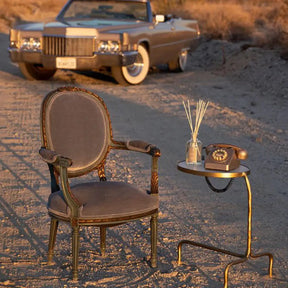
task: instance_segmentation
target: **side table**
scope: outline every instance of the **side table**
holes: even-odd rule
[[[208,245],[189,240],[181,240],[178,244],[178,264],[181,265],[181,260],[182,244],[188,244],[219,252],[240,258],[240,259],[231,262],[226,266],[224,274],[224,288],[228,288],[228,276],[229,268],[234,265],[242,263],[250,259],[257,258],[265,256],[269,256],[269,265],[268,272],[270,277],[272,277],[273,255],[270,253],[252,254],[251,249],[252,220],[252,194],[250,184],[248,177],[250,173],[250,169],[244,165],[240,165],[240,167],[234,170],[228,171],[209,170],[204,168],[204,161],[200,164],[191,164],[187,165],[185,161],[183,161],[178,163],[177,167],[180,171],[191,174],[199,176],[221,178],[237,178],[244,177],[248,194],[248,209],[247,232],[247,241],[246,252],[245,254],[241,254],[222,249]]]

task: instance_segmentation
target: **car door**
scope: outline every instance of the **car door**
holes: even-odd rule
[[[151,65],[155,65],[163,63],[166,63],[177,55],[179,48],[176,44],[177,40],[177,36],[175,24],[173,20],[168,20],[168,21],[156,24],[151,28],[149,32],[150,36],[149,38],[150,50],[150,57]]]

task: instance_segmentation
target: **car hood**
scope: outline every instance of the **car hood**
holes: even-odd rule
[[[44,28],[44,23],[40,23],[36,22],[37,23],[31,23],[21,24],[14,27],[14,29],[20,30],[23,31],[42,31]]]
[[[96,29],[100,32],[112,32],[122,30],[126,31],[128,29],[133,29],[142,27],[152,24],[147,22],[125,21],[116,21],[96,19],[90,19],[92,20],[87,19],[87,20],[60,21],[51,22],[47,23],[29,23],[20,25],[16,27],[18,30],[27,31],[31,30],[36,31],[45,31],[45,33],[53,34],[53,31],[57,32],[56,31],[69,29],[78,28],[77,30],[83,28],[91,30],[92,29]]]

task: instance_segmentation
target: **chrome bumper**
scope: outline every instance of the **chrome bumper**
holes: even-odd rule
[[[90,57],[85,56],[79,57],[80,56],[58,57],[63,59],[67,58],[71,58],[75,59],[76,64],[76,68],[69,68],[67,69],[83,70],[96,69],[105,66],[109,67],[116,66],[127,66],[133,64],[136,60],[138,53],[137,51],[128,51],[126,52],[120,52],[119,54],[97,53]],[[9,49],[10,58],[12,62],[24,62],[36,64],[42,64],[44,68],[51,69],[57,69],[56,60],[57,56],[44,55],[40,52],[31,51],[20,51],[17,49],[13,49]]]

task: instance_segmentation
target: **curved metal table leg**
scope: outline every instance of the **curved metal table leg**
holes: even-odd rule
[[[222,253],[241,258],[237,260],[230,262],[226,267],[224,273],[224,288],[228,288],[228,277],[229,269],[233,266],[248,261],[249,259],[253,259],[265,256],[269,256],[269,266],[268,271],[269,277],[272,277],[273,261],[273,255],[267,252],[253,255],[251,252],[251,246],[252,224],[252,196],[250,184],[247,175],[244,175],[246,185],[248,194],[248,209],[247,232],[247,242],[246,251],[245,255],[237,253],[232,252],[227,250],[204,244],[189,240],[183,240],[179,242],[177,247],[178,253],[178,265],[181,265],[182,249],[183,244],[187,244],[207,249]]]

